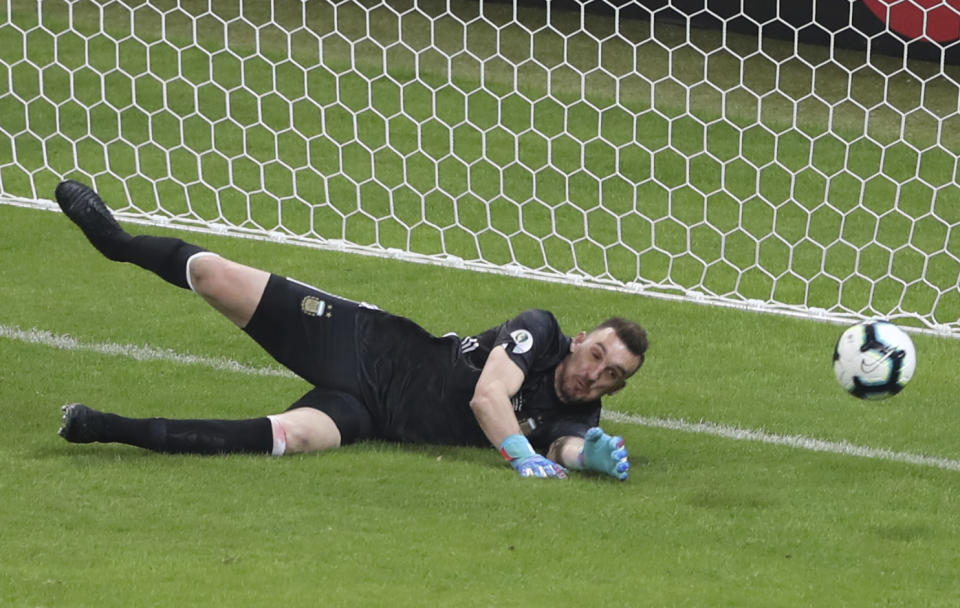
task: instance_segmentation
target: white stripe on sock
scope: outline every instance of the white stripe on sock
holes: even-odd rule
[[[286,432],[282,424],[279,420],[277,416],[273,415],[266,416],[270,421],[272,427],[273,439],[272,456],[283,456],[286,450]]]

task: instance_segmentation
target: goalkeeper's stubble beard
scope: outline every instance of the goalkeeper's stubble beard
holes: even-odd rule
[[[560,401],[566,404],[573,404],[585,402],[586,398],[577,396],[575,393],[578,389],[584,390],[584,385],[581,379],[578,385],[578,379],[570,373],[569,364],[571,358],[569,355],[555,368],[554,383],[555,391]]]

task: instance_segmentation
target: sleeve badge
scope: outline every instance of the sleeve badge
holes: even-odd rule
[[[511,332],[510,336],[513,342],[512,354],[522,354],[530,351],[533,346],[534,341],[533,336],[529,331],[521,329]]]

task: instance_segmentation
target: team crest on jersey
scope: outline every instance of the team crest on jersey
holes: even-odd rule
[[[326,313],[327,318],[331,316],[331,312],[328,308],[326,302],[314,296],[305,296],[301,302],[301,309],[304,314],[317,317],[322,316]]]
[[[522,329],[513,331],[510,335],[514,344],[512,351],[515,354],[522,354],[528,352],[533,346],[533,336],[529,331]]]

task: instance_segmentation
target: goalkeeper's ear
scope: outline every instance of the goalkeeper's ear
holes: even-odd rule
[[[569,352],[575,352],[584,341],[588,335],[586,331],[581,331],[571,340],[569,348]]]

